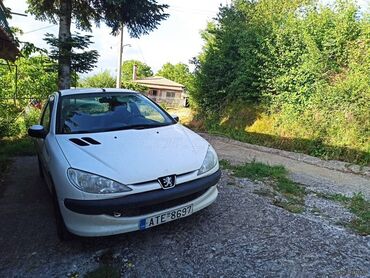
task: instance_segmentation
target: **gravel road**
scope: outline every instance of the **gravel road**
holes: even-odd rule
[[[370,167],[362,167],[338,161],[325,161],[318,158],[299,153],[285,151],[259,146],[253,145],[222,137],[205,134],[200,134],[206,139],[215,147],[220,159],[225,159],[235,164],[239,164],[247,162],[256,161],[271,165],[282,165],[289,170],[291,178],[296,182],[324,193],[337,193],[351,196],[355,193],[361,192],[366,198],[370,200]]]
[[[228,171],[224,171],[219,186],[220,194],[218,200],[208,208],[189,217],[141,232],[102,238],[78,238],[70,242],[60,243],[56,236],[51,200],[43,183],[37,173],[37,161],[35,157],[16,157],[0,189],[0,277],[83,277],[85,273],[105,264],[120,268],[122,277],[323,277],[370,277],[370,237],[363,237],[337,224],[337,217],[351,219],[351,214],[339,205],[327,200],[323,200],[312,194],[307,197],[307,208],[303,214],[293,214],[273,205],[268,198],[253,193],[255,189],[265,185],[244,179],[234,179]],[[363,176],[339,172],[313,178],[312,173],[303,173],[291,171],[293,178],[302,180],[307,186],[316,190],[332,190],[337,181],[336,174],[345,176],[339,180],[350,180],[359,183],[347,186],[343,183],[339,183],[340,191],[348,193],[370,186],[369,179]],[[243,155],[249,152],[245,149],[239,149],[231,144],[227,148],[222,140],[213,137],[212,142],[222,158],[227,158],[240,163]],[[309,208],[322,205],[322,214]],[[269,156],[264,152],[264,159]]]

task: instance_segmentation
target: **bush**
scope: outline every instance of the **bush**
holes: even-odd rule
[[[209,24],[203,34],[205,45],[196,62],[196,80],[197,90],[192,97],[203,117],[208,120],[208,128],[213,131],[217,130],[253,143],[261,144],[293,150],[297,150],[325,158],[332,158],[368,164],[370,159],[370,21],[366,15],[362,15],[352,1],[336,1],[333,6],[323,6],[317,1],[300,0],[296,1],[283,0],[279,1],[268,0],[256,1],[235,0],[231,6],[222,7],[215,22]]]
[[[41,112],[41,110],[36,108],[31,108],[27,110],[24,116],[25,125],[27,129],[31,126],[37,124],[39,124],[40,120]]]
[[[21,137],[27,134],[27,130],[30,126],[39,122],[40,115],[41,111],[39,109],[28,107],[24,110],[21,110],[12,104],[8,103],[8,104],[1,106],[0,115],[0,139],[4,137]]]
[[[15,135],[21,133],[22,127],[22,122],[18,120],[19,114],[22,112],[12,103],[2,103],[0,106],[0,138]]]

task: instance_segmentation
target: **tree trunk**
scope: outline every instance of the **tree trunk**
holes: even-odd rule
[[[59,48],[58,71],[58,89],[69,89],[71,85],[71,48],[72,50],[71,43],[71,27],[72,5],[72,0],[60,0],[59,23]]]

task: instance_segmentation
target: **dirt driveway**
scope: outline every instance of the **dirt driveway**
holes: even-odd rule
[[[1,186],[0,196],[0,277],[83,277],[85,273],[104,265],[120,270],[121,276],[126,277],[312,277],[370,277],[370,237],[360,236],[330,220],[331,215],[316,215],[308,209],[303,214],[294,214],[275,206],[265,197],[255,194],[253,190],[258,184],[245,179],[238,179],[236,183],[230,183],[231,176],[225,170],[219,187],[220,191],[219,199],[207,209],[182,220],[170,223],[147,230],[114,237],[77,239],[70,242],[60,243],[56,236],[51,202],[44,184],[37,174],[37,161],[35,157],[17,157]],[[333,179],[321,177],[312,178],[292,172],[293,177],[311,182],[307,187],[330,189],[335,185],[336,173],[332,171]],[[221,157],[232,159],[231,153],[248,153],[248,149],[241,149],[231,143],[227,146],[216,138],[211,138]],[[366,182],[370,187],[370,181],[367,177],[337,172],[350,180],[359,182],[354,187],[366,188]],[[342,184],[340,190],[347,192],[353,189]]]

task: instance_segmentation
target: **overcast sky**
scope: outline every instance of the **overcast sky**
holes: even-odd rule
[[[161,68],[163,64],[167,62],[176,63],[180,62],[187,63],[190,59],[198,54],[201,50],[203,42],[200,36],[200,31],[206,27],[207,22],[214,18],[220,5],[229,3],[232,0],[159,0],[160,3],[166,3],[170,5],[168,12],[170,16],[168,19],[162,22],[158,29],[147,35],[143,36],[139,39],[131,39],[125,31],[124,36],[124,44],[131,44],[131,47],[124,47],[123,54],[123,60],[134,59],[142,61],[148,64],[155,72]],[[90,74],[102,71],[108,69],[113,75],[116,72],[118,51],[119,37],[110,36],[110,29],[102,24],[100,28],[93,28],[94,43],[90,48],[98,50],[100,57],[96,69]],[[51,33],[57,36],[59,29],[48,22],[36,21],[30,14],[26,17],[14,15],[9,22],[11,26],[21,28],[24,33],[19,40],[33,42],[36,46],[47,48],[46,44],[43,40],[45,32]],[[27,9],[26,0],[5,0],[4,4],[15,12],[23,13]],[[369,6],[370,0],[357,0],[363,9]],[[326,2],[333,0],[322,0]]]

